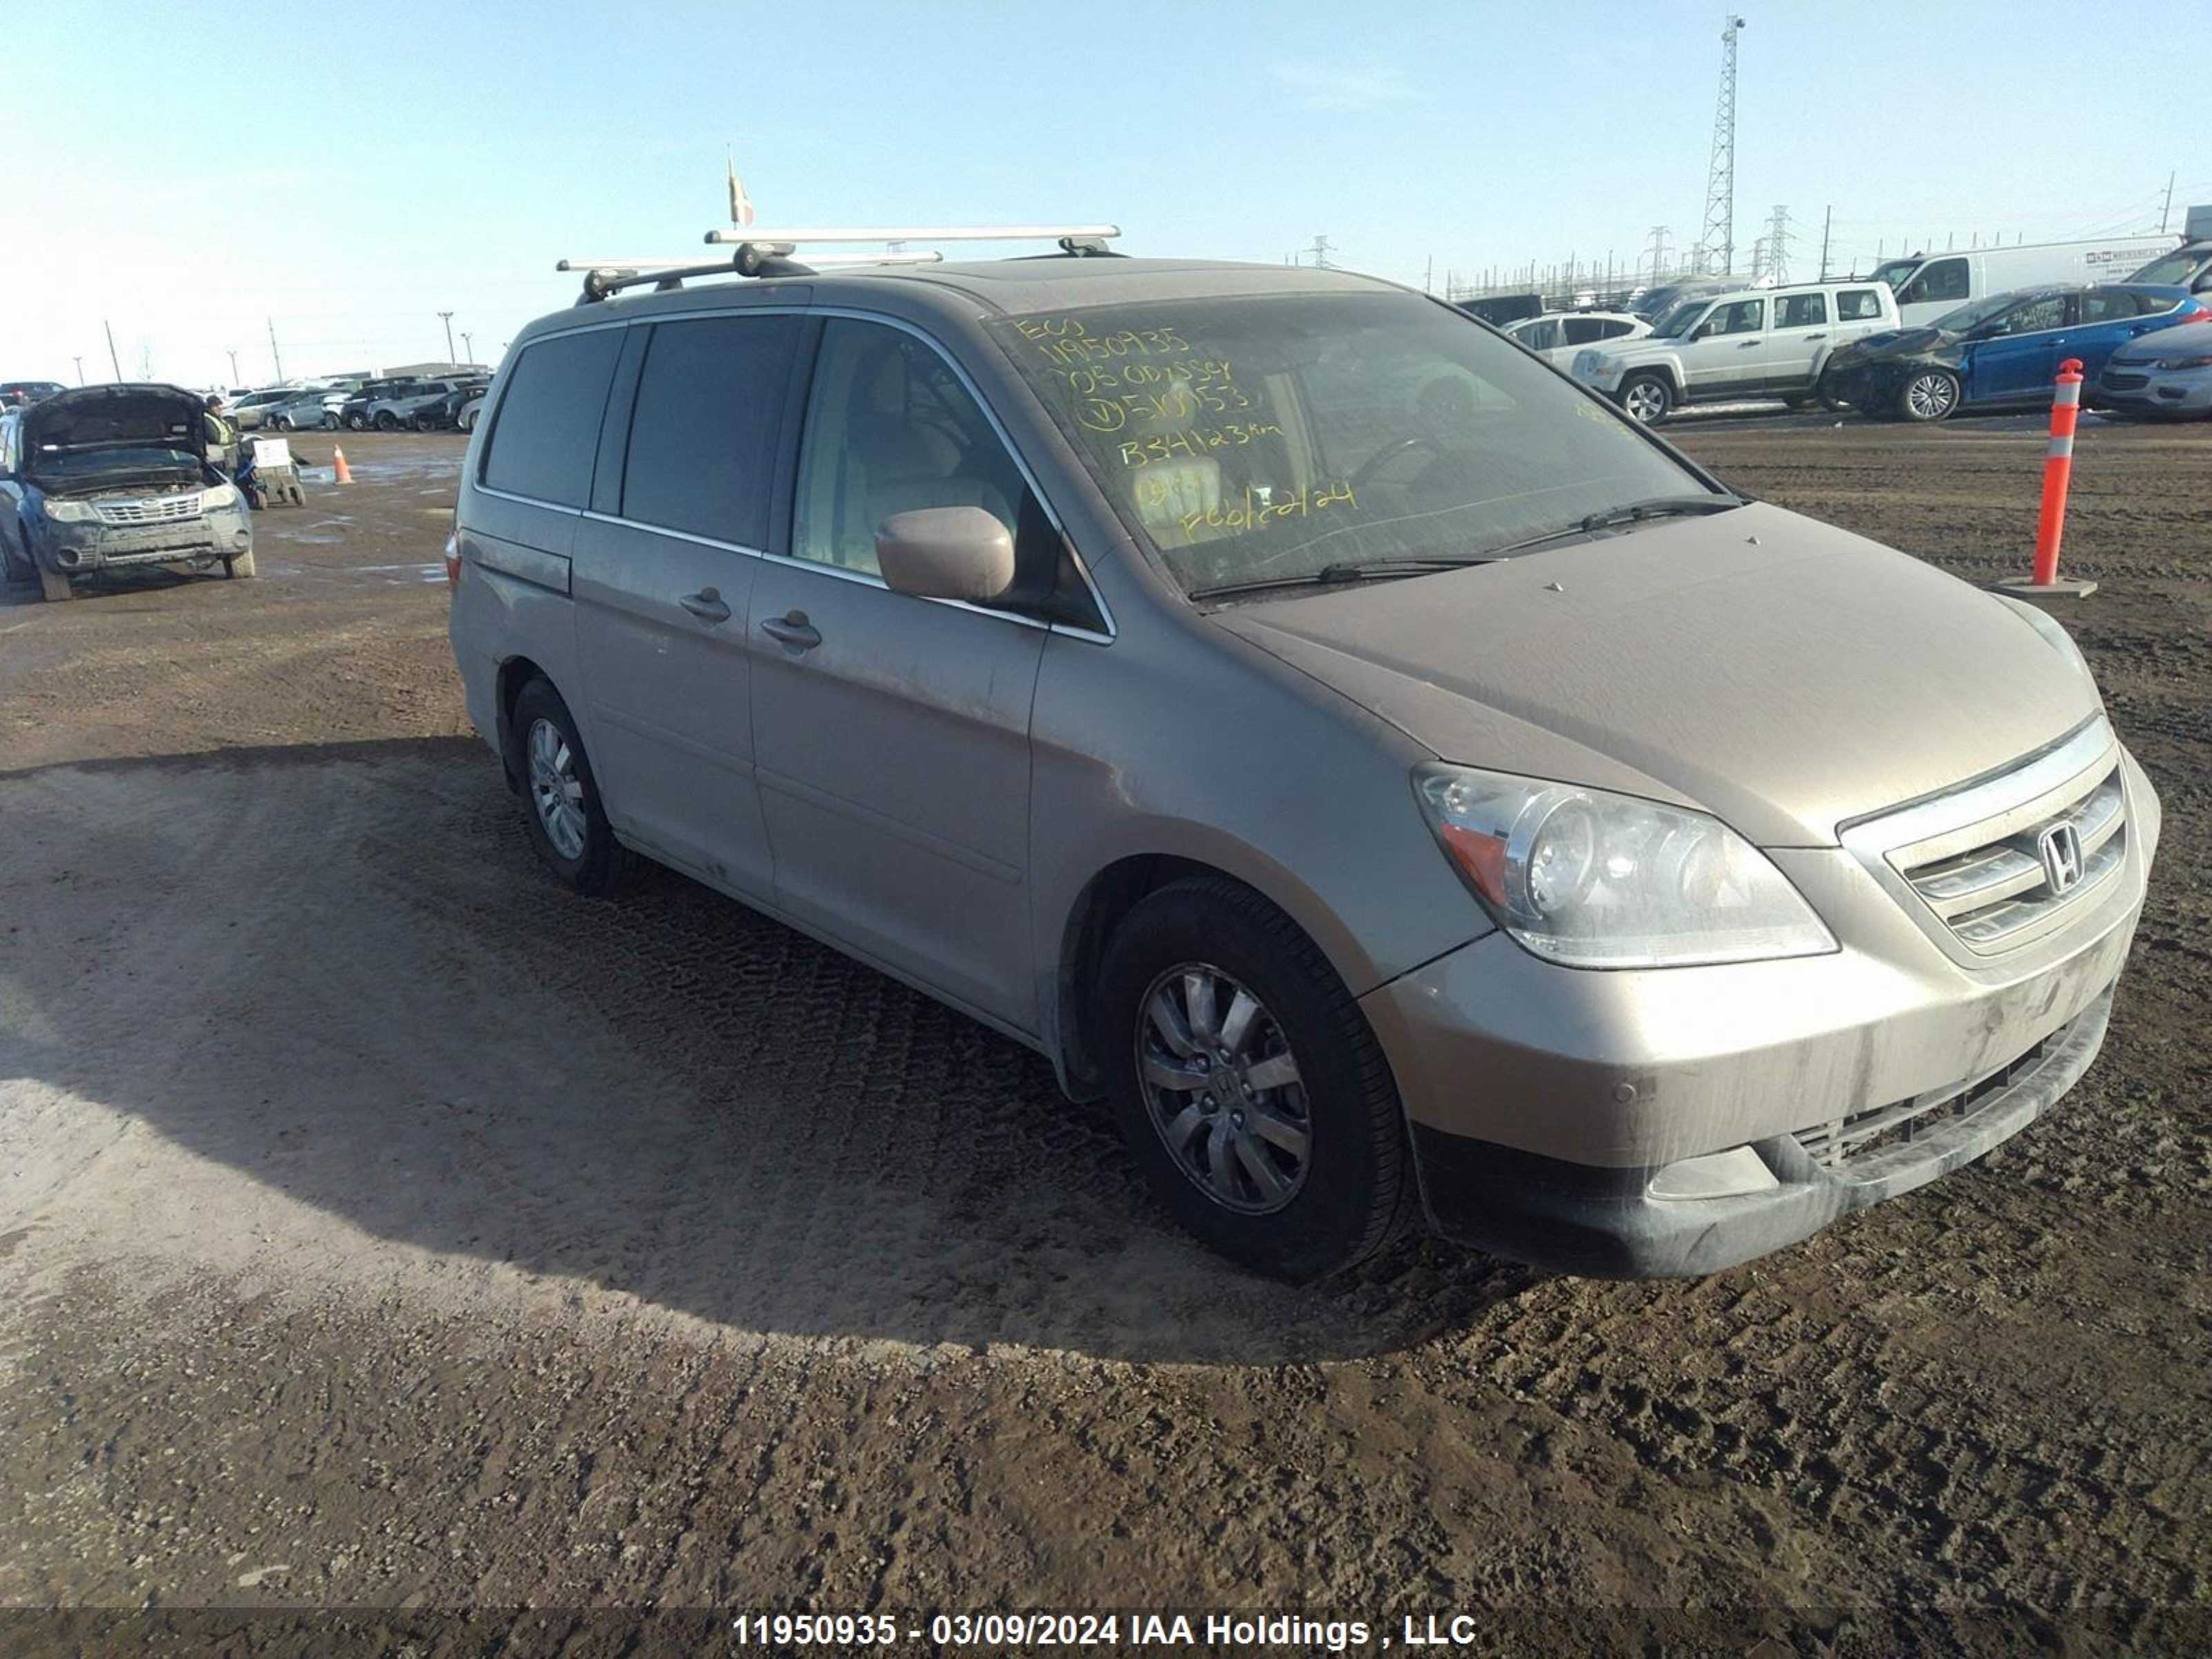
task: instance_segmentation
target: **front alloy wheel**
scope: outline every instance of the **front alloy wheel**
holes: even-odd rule
[[[1621,392],[1621,407],[1632,419],[1647,425],[1663,420],[1671,409],[1672,398],[1666,382],[1658,376],[1646,374],[1632,377]]]
[[[1923,422],[1938,422],[1952,414],[1959,404],[1960,390],[1958,380],[1947,371],[1932,369],[1916,372],[1906,380],[1900,394],[1900,410],[1908,420]]]
[[[1144,1000],[1136,1062],[1150,1120],[1177,1169],[1214,1203],[1241,1214],[1266,1215],[1280,1209],[1296,1197],[1306,1181],[1311,1143],[1310,1119],[1298,1066],[1279,1026],[1262,1003],[1231,975],[1211,963],[1187,962],[1160,974]]]

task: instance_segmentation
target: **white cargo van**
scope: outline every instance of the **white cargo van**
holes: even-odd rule
[[[1902,321],[1908,327],[1922,325],[1972,301],[2028,287],[2118,282],[2148,261],[2174,250],[2179,239],[2169,234],[2109,238],[2097,240],[1995,246],[1929,255],[1918,253],[1883,262],[1872,274],[1894,291]]]

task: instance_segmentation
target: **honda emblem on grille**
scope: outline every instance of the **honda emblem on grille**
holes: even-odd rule
[[[2038,839],[2040,860],[2050,890],[2054,896],[2065,894],[2079,883],[2082,875],[2082,856],[2079,836],[2072,823],[2063,822],[2047,828]]]

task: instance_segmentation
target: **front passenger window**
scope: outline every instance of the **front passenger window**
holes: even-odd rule
[[[835,317],[824,325],[801,451],[792,551],[796,557],[869,574],[879,574],[873,536],[883,520],[897,513],[935,507],[980,506],[1018,534],[1027,483],[985,415],[939,354],[915,337],[881,325]]]

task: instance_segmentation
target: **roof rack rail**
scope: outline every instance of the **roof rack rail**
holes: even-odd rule
[[[942,262],[942,253],[929,250],[883,253],[820,255],[802,264],[783,256],[788,250],[739,249],[727,258],[706,263],[685,259],[565,258],[556,262],[556,271],[585,273],[579,305],[592,304],[627,288],[650,283],[659,292],[679,289],[686,278],[714,276],[801,276],[812,274],[817,268],[873,264],[916,265]]]
[[[1054,240],[1065,255],[1097,257],[1109,254],[1107,243],[1121,234],[1119,226],[1101,224],[1021,224],[959,227],[810,227],[764,229],[750,226],[709,230],[705,244],[732,250],[725,258],[706,262],[647,259],[562,259],[556,269],[585,273],[579,305],[592,304],[624,289],[648,283],[663,291],[681,288],[687,278],[733,274],[747,276],[803,276],[823,268],[866,265],[917,265],[941,262],[940,251],[893,248],[879,252],[807,254],[803,261],[794,258],[802,245],[957,241]]]

